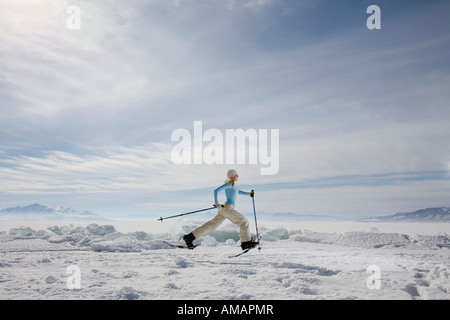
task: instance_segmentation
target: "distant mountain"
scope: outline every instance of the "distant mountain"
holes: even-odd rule
[[[344,220],[348,219],[338,216],[319,214],[298,213],[288,212],[278,212],[274,213],[266,212],[257,212],[257,216],[269,221],[273,220],[274,221],[319,221],[324,220],[329,221]]]
[[[103,220],[103,218],[96,214],[86,211],[81,212],[70,208],[65,208],[60,206],[54,207],[36,203],[31,205],[25,206],[20,206],[8,208],[0,210],[0,220]]]
[[[423,209],[412,212],[402,212],[387,216],[374,217],[369,220],[388,221],[450,221],[450,207],[439,207],[437,208],[431,208]]]

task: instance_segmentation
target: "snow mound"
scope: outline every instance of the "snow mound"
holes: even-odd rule
[[[113,225],[98,225],[93,223],[84,227],[69,225],[56,225],[43,230],[34,230],[28,227],[11,228],[8,233],[0,233],[0,241],[2,245],[0,251],[4,252],[11,251],[31,251],[48,250],[52,251],[59,250],[90,250],[98,252],[139,252],[146,250],[171,249],[162,240],[177,241],[181,235],[192,230],[189,226],[182,226],[183,232],[179,232],[160,234],[152,234],[141,231],[135,231],[128,233],[117,232]],[[368,232],[350,232],[340,233],[318,232],[307,230],[288,230],[284,228],[276,228],[272,229],[262,228],[261,235],[261,243],[267,242],[288,241],[316,243],[347,247],[380,248],[384,247],[405,248],[450,249],[450,239],[448,233],[441,233],[434,236],[428,235],[409,235],[398,233],[383,233],[376,229],[372,229]],[[215,247],[220,245],[239,246],[239,229],[233,225],[227,225],[196,240],[202,243],[202,247]]]
[[[193,251],[173,248],[163,242],[177,243],[183,222],[162,231],[159,224],[151,225],[117,222],[101,225],[85,223],[76,226],[64,224],[54,225],[37,222],[22,226],[22,222],[11,224],[0,235],[0,265],[1,299],[97,299],[124,300],[163,299],[209,299],[213,297],[223,300],[244,299],[310,299],[450,299],[450,270],[448,264],[450,244],[449,225],[438,224],[423,235],[414,234],[425,229],[422,224],[406,225],[399,229],[396,225],[367,224],[357,225],[345,225],[345,230],[334,225],[312,226],[315,230],[298,229],[299,224],[294,223],[290,226],[273,224],[271,229],[266,223],[260,228],[262,251],[254,250],[236,259],[228,259],[229,255],[241,252],[239,240],[230,238],[223,242],[228,235],[237,233],[239,229],[229,224],[221,226],[213,235],[209,234],[197,239],[202,245]],[[370,268],[375,265],[381,272],[381,290],[369,289]],[[68,271],[74,265],[78,267],[81,277],[81,287],[71,290],[67,284],[75,284],[77,273]],[[193,228],[186,228],[189,233]]]
[[[124,234],[116,231],[112,225],[98,225],[94,223],[84,227],[69,225],[58,225],[52,226],[44,230],[34,230],[29,227],[11,228],[7,234],[0,234],[0,242],[2,242],[2,247],[0,251],[40,251],[47,250],[51,251],[60,250],[90,250],[100,252],[138,252],[145,250],[168,249],[160,239],[169,238],[173,235],[153,235],[140,231]]]
[[[206,234],[203,238],[202,244],[207,246],[209,247],[213,247],[217,246],[218,242],[217,241],[214,237],[207,235]]]
[[[347,246],[356,246],[370,248],[380,248],[385,246],[402,247],[408,247],[413,244],[413,240],[407,235],[395,233],[384,233],[362,232],[348,232],[343,235],[339,236],[337,240],[333,243],[340,245]]]
[[[310,266],[298,263],[286,262],[282,262],[277,265],[277,268],[296,269],[298,274],[299,273],[305,272],[309,273],[313,273],[317,275],[324,276],[331,276],[339,274],[342,271],[338,270],[329,270],[325,268],[313,266]]]
[[[90,244],[92,250],[100,252],[137,252],[141,251],[143,247],[139,240],[134,239],[129,236],[122,236],[112,240],[104,240],[96,241]]]
[[[312,231],[306,230],[298,234],[291,235],[289,239],[293,241],[328,244],[349,247],[378,248],[384,247],[403,248],[415,248],[419,249],[424,247],[432,249],[445,248],[450,248],[450,239],[448,235],[438,235],[434,236],[424,235],[418,235],[414,236],[397,233],[361,232],[347,232],[343,234],[335,233],[314,232]]]
[[[116,295],[117,299],[122,300],[135,300],[139,299],[140,295],[134,288],[127,286],[124,287],[118,291]]]

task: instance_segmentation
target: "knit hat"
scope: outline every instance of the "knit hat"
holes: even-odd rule
[[[227,178],[231,178],[236,175],[237,175],[237,174],[236,170],[230,169],[232,170],[228,170],[227,174]]]

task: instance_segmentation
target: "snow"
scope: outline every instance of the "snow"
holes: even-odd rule
[[[176,243],[181,235],[197,225],[200,221],[180,220],[172,223],[145,221],[102,221],[97,223],[90,221],[3,221],[0,227],[0,299],[115,299],[128,300],[151,299],[216,299],[229,300],[268,299],[450,299],[450,223],[382,222],[297,222],[287,223],[259,222],[262,251],[254,250],[233,260],[227,257],[241,251],[237,227],[225,222],[222,227],[198,240],[203,244],[194,250],[177,249],[164,244],[163,240]],[[73,265],[79,270],[79,288],[68,285],[74,281]]]

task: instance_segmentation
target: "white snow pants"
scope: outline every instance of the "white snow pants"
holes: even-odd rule
[[[240,230],[240,238],[241,242],[251,241],[251,234],[249,228],[249,223],[247,219],[240,213],[234,209],[232,205],[226,204],[225,203],[224,207],[220,208],[218,212],[214,218],[206,222],[194,230],[192,232],[196,239],[198,238],[219,227],[219,226],[225,219],[229,219],[233,223],[239,226]]]

